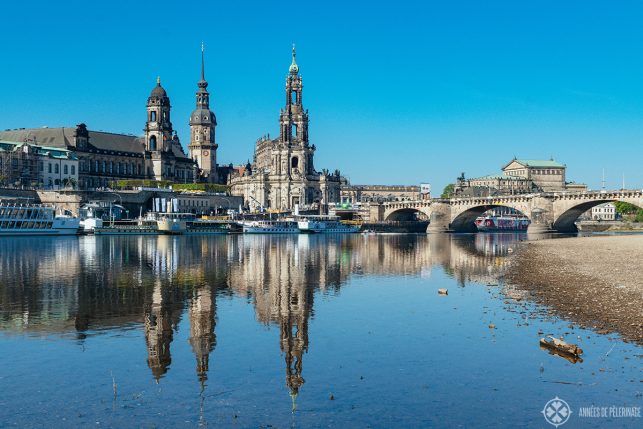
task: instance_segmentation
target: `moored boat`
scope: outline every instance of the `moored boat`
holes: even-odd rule
[[[0,236],[41,235],[78,235],[80,219],[78,218],[66,215],[56,215],[54,207],[37,204],[21,204],[17,203],[0,201]]]
[[[340,218],[338,216],[316,215],[300,215],[296,217],[297,224],[300,231],[306,233],[358,233],[359,227],[355,225],[347,225],[340,222]]]
[[[244,221],[240,222],[243,228],[243,233],[260,234],[295,234],[300,232],[297,222],[285,220],[254,220],[250,221]]]

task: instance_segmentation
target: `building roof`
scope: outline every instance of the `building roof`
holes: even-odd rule
[[[501,175],[485,175],[487,176],[483,176],[475,178],[467,179],[470,180],[515,180],[513,181],[528,180],[527,178],[517,176]]]
[[[28,142],[15,142],[3,140],[0,140],[0,150],[9,150],[13,151],[25,144],[29,145],[35,153],[39,155],[57,159],[65,159],[76,160],[77,158],[76,154],[66,149],[42,146],[38,145]]]
[[[20,129],[0,131],[0,140],[4,140],[14,142],[27,142],[36,145],[59,149],[63,149],[74,148],[74,134],[76,131],[76,127],[57,127],[55,128],[42,128]],[[125,153],[130,153],[143,154],[145,150],[143,138],[131,135],[121,134],[99,131],[88,131],[89,139],[89,144],[101,150]],[[178,158],[188,158],[183,150],[172,145],[172,153]]]
[[[541,168],[565,168],[565,165],[553,160],[554,159],[548,160],[537,160],[517,159],[513,159],[503,167],[503,170],[511,164],[511,163],[516,162],[526,167]]]

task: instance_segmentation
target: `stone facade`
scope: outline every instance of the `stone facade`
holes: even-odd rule
[[[614,203],[605,203],[592,208],[591,211],[591,220],[598,220],[613,221],[617,219],[616,212],[616,207]]]
[[[190,117],[190,144],[188,146],[191,158],[197,163],[199,169],[198,174],[198,180],[210,183],[218,183],[216,157],[217,146],[215,136],[215,130],[217,123],[215,114],[210,109],[210,96],[207,90],[208,83],[204,77],[204,50],[202,45],[201,79],[198,83],[198,89],[196,93],[196,107]]]
[[[350,185],[346,184],[341,186],[341,204],[350,204],[374,202],[397,201],[416,201],[422,199],[419,186],[383,185]]]
[[[126,179],[166,180],[182,183],[190,183],[194,182],[196,163],[186,155],[172,126],[170,114],[171,110],[170,99],[157,78],[157,83],[147,100],[147,116],[143,137],[89,130],[83,122],[74,128],[62,127],[54,128],[14,129],[0,132],[0,139],[16,142],[29,142],[59,150],[73,151],[78,159],[78,188],[83,189],[92,189],[109,186],[110,181]]]
[[[521,160],[515,158],[502,168],[502,174],[496,175],[489,175],[476,178],[466,179],[463,173],[457,180],[454,191],[456,196],[513,195],[528,193],[570,191],[579,192],[587,189],[585,185],[566,182],[566,166],[553,160]]]
[[[340,202],[340,187],[343,180],[338,170],[331,174],[327,170],[315,171],[313,160],[316,147],[309,144],[308,123],[308,112],[303,106],[303,85],[296,59],[296,53],[293,46],[292,61],[286,81],[286,104],[280,113],[280,132],[278,138],[272,139],[267,135],[257,140],[253,162],[232,171],[228,179],[232,194],[242,196],[248,206],[252,209],[264,208],[281,211],[293,210],[296,204],[304,208]]]
[[[0,141],[0,184],[5,185],[22,187],[23,186],[50,189],[74,188],[78,183],[79,162],[75,154],[69,150],[35,145],[28,142],[14,142]]]

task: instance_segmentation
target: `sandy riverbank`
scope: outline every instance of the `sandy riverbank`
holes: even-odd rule
[[[528,291],[539,301],[550,306],[561,315],[587,327],[602,331],[617,331],[626,339],[643,344],[643,235],[621,235],[617,236],[598,236],[545,240],[528,242],[513,257],[505,277],[506,282]]]

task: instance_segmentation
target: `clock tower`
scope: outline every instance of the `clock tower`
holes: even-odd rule
[[[190,125],[190,138],[189,149],[191,158],[196,161],[199,169],[199,173],[196,179],[202,181],[209,183],[217,183],[216,152],[218,146],[215,140],[215,128],[217,124],[215,114],[209,109],[209,94],[207,90],[208,83],[204,77],[204,48],[202,43],[202,52],[201,79],[198,83],[198,89],[196,93],[196,109],[192,112],[189,123]]]

